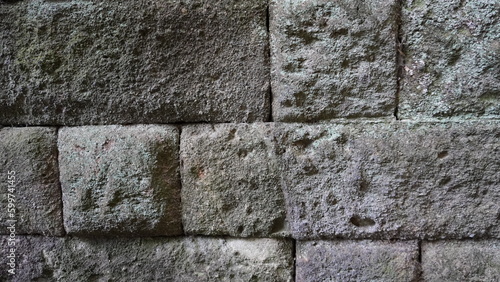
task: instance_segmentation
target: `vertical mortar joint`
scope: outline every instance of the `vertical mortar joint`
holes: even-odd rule
[[[295,281],[297,280],[296,273],[297,255],[297,249],[296,245],[297,241],[296,239],[292,239],[292,250],[293,258],[292,277],[293,281]]]
[[[417,242],[418,250],[418,255],[417,259],[418,265],[418,270],[417,281],[423,281],[423,275],[422,258],[422,240],[420,240]]]
[[[56,138],[56,151],[57,173],[57,178],[58,182],[57,184],[59,189],[60,195],[60,202],[59,202],[61,214],[62,230],[62,236],[66,236],[67,234],[66,227],[64,221],[64,211],[63,194],[61,178],[60,164],[59,159],[60,154],[59,149],[59,134],[60,128],[58,125],[55,130]]]
[[[183,124],[177,124],[176,127],[178,131],[177,155],[178,169],[177,173],[178,179],[178,183],[179,187],[182,191],[183,186],[182,179],[183,175],[181,172],[183,169],[184,163],[183,165],[183,160],[181,157],[181,141],[183,128]],[[179,205],[181,217],[181,227],[182,233],[183,233],[185,237],[187,235],[185,231],[184,225],[184,220],[182,216],[182,192],[181,192],[179,196]]]

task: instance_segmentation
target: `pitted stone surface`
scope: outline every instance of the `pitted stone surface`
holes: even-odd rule
[[[445,281],[500,281],[500,5],[497,0],[208,0],[126,0],[120,1],[0,0],[0,188],[0,246],[0,281]],[[15,170],[15,191],[7,186]],[[14,209],[15,198],[15,231],[9,217]],[[14,266],[14,276],[6,272]]]
[[[395,122],[391,123],[348,123],[341,125],[304,125],[286,124],[281,134],[277,139],[282,146],[284,167],[283,178],[283,187],[287,204],[288,219],[293,236],[300,239],[321,238],[363,238],[384,239],[395,238],[404,239],[427,238],[500,238],[500,191],[497,186],[500,181],[500,128],[498,122],[473,122],[439,123]]]
[[[500,181],[500,150],[498,121],[472,122],[411,122],[352,122],[312,125],[294,124],[210,125],[184,127],[181,145],[181,158],[183,162],[183,217],[187,233],[194,234],[244,236],[291,235],[299,239],[330,238],[383,239],[495,238],[500,237],[500,192],[497,188]],[[280,222],[285,214],[284,224],[276,225],[272,222]]]
[[[0,129],[0,171],[2,179],[2,191],[0,195],[0,205],[3,209],[0,213],[0,234],[42,234],[48,236],[60,236],[64,235],[62,215],[61,192],[58,181],[59,175],[57,161],[57,133],[55,128],[39,127],[17,128],[6,128]],[[7,229],[8,226],[14,226],[14,229]]]
[[[7,276],[6,267],[1,267],[0,278],[4,281],[169,281],[191,282],[196,281],[267,281],[271,282],[292,281],[293,262],[291,241],[268,239],[239,239],[193,238],[189,237],[172,239],[162,238],[114,239],[89,239],[73,237],[61,238],[39,237],[19,237],[17,242],[18,266],[16,276]],[[2,246],[6,246],[7,236],[1,236]],[[6,265],[6,256],[2,255],[0,259],[2,265]]]
[[[399,117],[406,119],[412,119],[452,117],[472,118],[481,117],[500,117],[500,11],[498,2],[489,0],[462,0],[442,1],[421,0],[417,1],[403,1],[402,31],[404,48],[404,77],[401,83],[402,89],[400,94]]]
[[[296,282],[318,281],[417,281],[419,273],[418,258],[419,254],[417,242],[396,242],[374,241],[298,241],[297,246],[296,271]]]
[[[178,156],[179,133],[175,127],[155,125],[114,126],[99,126],[65,127],[60,129],[58,142],[62,192],[64,209],[64,223],[68,233],[87,236],[92,235],[149,236],[182,234],[181,219],[180,186]]]
[[[488,240],[484,241],[450,241],[424,242],[422,248],[422,263],[423,277],[425,281],[434,282],[473,281],[500,281],[500,241],[496,240]]]
[[[269,117],[269,75],[268,38],[266,27],[266,0],[225,0],[147,1],[143,0],[109,1],[102,0],[80,1],[50,1],[34,0],[0,5],[0,105],[0,124],[59,125],[155,123],[190,122],[240,122],[263,121]]]
[[[280,162],[275,152],[275,142],[273,138],[273,124],[255,123],[257,124],[232,124],[187,126],[183,127],[181,141],[182,179],[183,183],[182,196],[184,229],[189,234],[221,235],[242,236],[276,236],[288,234],[285,219],[285,201],[281,188],[281,178]]]
[[[301,122],[310,122],[341,117],[373,117],[392,116],[395,108],[396,90],[396,60],[395,41],[397,30],[398,0],[386,0],[354,1],[350,0],[332,1],[321,0],[291,1],[271,0],[270,5],[270,27],[272,66],[273,114],[274,121]]]

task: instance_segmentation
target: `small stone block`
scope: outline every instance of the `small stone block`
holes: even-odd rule
[[[496,240],[486,240],[484,241],[448,241],[424,242],[422,248],[422,264],[424,281],[433,282],[473,281],[500,281],[500,241]]]
[[[183,185],[182,194],[184,229],[188,234],[225,235],[242,237],[255,236],[280,236],[288,234],[286,224],[285,201],[280,182],[280,161],[275,153],[275,143],[273,139],[273,124],[255,123],[253,124],[239,124],[201,125],[183,127],[181,140],[182,179]]]
[[[11,128],[7,127],[0,129],[0,172],[3,190],[0,194],[0,205],[3,209],[0,213],[0,234],[41,234],[47,236],[64,236],[62,213],[62,205],[57,158],[57,133],[55,128],[40,127]]]
[[[297,246],[296,271],[296,282],[323,281],[417,281],[419,273],[419,266],[418,259],[419,253],[417,241],[403,242],[363,241],[298,241]]]
[[[58,141],[62,191],[64,210],[64,222],[67,232],[71,234],[90,236],[97,235],[144,236],[175,235],[182,234],[181,218],[180,185],[178,159],[178,130],[172,126],[149,125],[121,126],[91,126],[60,128]]]
[[[271,80],[273,95],[273,117],[275,121],[298,122],[311,122],[336,118],[371,117],[392,117],[394,113],[397,87],[395,38],[397,33],[397,16],[399,12],[398,0],[371,0],[367,1],[339,0],[335,1],[321,0],[288,1],[278,0],[270,0],[270,37],[272,67]]]
[[[419,0],[417,1],[403,1],[402,18],[402,28],[404,60],[405,61],[399,101],[399,117],[405,119],[442,118],[500,118],[500,12],[498,1],[484,0],[455,0],[443,1]]]

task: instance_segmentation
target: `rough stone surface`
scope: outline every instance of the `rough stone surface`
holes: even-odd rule
[[[392,116],[395,108],[396,90],[396,58],[395,41],[397,30],[398,0],[380,0],[360,1],[344,0],[336,1],[318,0],[292,1],[270,0],[270,26],[272,69],[271,75],[273,96],[273,117],[275,121],[309,122],[340,117],[369,117]]]
[[[497,0],[458,0],[446,1],[414,0],[404,2],[403,8],[402,27],[405,61],[399,109],[400,118],[415,119],[429,117],[500,117],[500,6]]]
[[[277,136],[278,143],[283,145],[283,187],[287,204],[288,219],[293,236],[300,239],[317,238],[395,238],[404,239],[427,238],[500,238],[500,156],[500,127],[498,122],[479,122],[434,123],[416,122],[368,123],[348,123],[341,125],[306,125],[284,124],[281,136]]]
[[[58,181],[57,150],[57,134],[55,128],[30,127],[32,128],[6,128],[0,129],[0,171],[2,180],[0,198],[0,205],[2,209],[0,216],[0,234],[10,234],[11,230],[7,230],[7,226],[15,225],[15,234],[40,234],[52,236],[60,236],[64,235],[62,216],[61,192]],[[15,178],[13,183],[8,183],[9,171],[15,171]],[[14,207],[9,207],[9,198],[15,200]],[[8,190],[9,184],[13,184],[15,190]],[[12,211],[14,218],[9,217]],[[11,221],[13,219],[18,222]]]
[[[307,241],[303,242],[299,241],[297,245],[296,272],[296,282],[322,281],[417,281],[419,273],[418,258],[419,254],[417,242],[349,241]]]
[[[207,121],[214,122],[236,122],[263,121],[269,117],[269,78],[268,37],[266,29],[266,0],[228,0],[204,1],[200,0],[166,1],[127,0],[118,2],[101,0],[81,1],[50,1],[34,0],[0,5],[0,105],[0,124],[61,124],[65,125],[191,122]]]
[[[273,139],[273,124],[256,123],[258,124],[224,124],[212,126],[208,125],[187,126],[182,129],[181,142],[182,178],[183,183],[182,196],[184,229],[189,234],[223,235],[240,236],[274,236],[286,234],[285,210],[285,201],[280,185],[280,164],[275,151],[275,143]]]
[[[64,211],[64,223],[68,233],[82,235],[116,235],[133,236],[137,235],[148,236],[181,234],[180,182],[178,160],[179,133],[175,127],[155,125],[114,126],[86,126],[60,129],[58,142],[62,192]]]
[[[246,236],[285,236],[290,233],[297,239],[332,238],[410,239],[463,238],[500,238],[500,192],[497,187],[500,182],[500,162],[499,123],[494,121],[476,122],[348,122],[341,124],[305,125],[301,124],[259,123],[248,125],[243,124],[205,125],[185,127],[182,134],[181,150],[183,187],[183,217],[186,231],[191,234]]]
[[[424,243],[422,247],[422,259],[423,277],[425,281],[432,282],[473,281],[500,281],[500,241],[496,240],[489,241],[451,241],[445,242],[441,241]]]
[[[291,242],[271,239],[242,239],[184,238],[168,239],[164,238],[112,239],[103,239],[28,237],[19,237],[17,241],[18,265],[17,274],[13,277],[7,275],[6,268],[2,267],[0,274],[1,281],[187,281],[292,281],[293,260]],[[1,255],[0,260],[3,266],[6,264],[6,255]],[[2,236],[2,246],[6,245],[7,236]]]

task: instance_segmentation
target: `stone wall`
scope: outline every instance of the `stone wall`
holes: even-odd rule
[[[500,4],[494,0],[337,0],[138,0],[0,1],[0,199],[1,281],[500,281]]]

